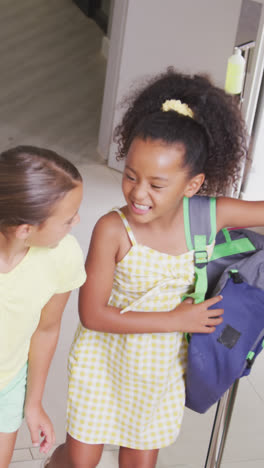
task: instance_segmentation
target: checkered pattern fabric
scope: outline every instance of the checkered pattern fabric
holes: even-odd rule
[[[182,333],[136,334],[120,335],[87,330],[79,324],[69,356],[69,380],[67,430],[72,437],[82,442],[91,444],[104,443],[144,450],[148,450],[167,446],[174,442],[178,435],[182,420],[185,401],[184,377],[187,349]],[[137,243],[125,217],[121,211],[117,210],[125,224],[132,246],[128,253],[116,266],[112,293],[108,304],[124,309],[122,313],[129,311],[170,311],[180,303],[182,295],[192,290],[194,279],[193,250],[176,257],[164,254]]]

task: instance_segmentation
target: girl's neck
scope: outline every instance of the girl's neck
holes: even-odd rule
[[[126,216],[136,238],[137,242],[161,252],[173,255],[179,255],[188,251],[185,236],[183,206],[181,202],[175,212],[168,216],[159,218],[149,223],[135,223],[131,218],[125,206],[122,210]]]
[[[0,233],[0,273],[8,273],[13,269],[20,263],[27,253],[30,248],[25,245],[24,241],[19,240],[13,236],[6,236],[2,233]]]

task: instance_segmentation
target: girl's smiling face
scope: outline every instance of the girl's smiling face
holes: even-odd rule
[[[127,157],[122,182],[122,188],[131,216],[138,222],[149,222],[163,217],[168,219],[174,216],[184,196],[191,197],[198,191],[204,180],[204,174],[199,174],[190,178],[190,170],[186,165],[184,168],[184,155],[185,149],[182,143],[168,145],[159,140],[143,140],[139,138],[135,138],[131,144]]]

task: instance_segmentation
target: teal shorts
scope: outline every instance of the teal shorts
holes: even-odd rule
[[[27,377],[27,363],[18,373],[9,384],[0,391],[0,432],[6,433],[10,433],[14,432],[18,430],[22,422],[23,418],[23,412],[25,397]]]

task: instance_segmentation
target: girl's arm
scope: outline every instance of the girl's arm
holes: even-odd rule
[[[40,446],[40,451],[44,453],[48,452],[55,441],[55,437],[52,423],[42,407],[42,398],[49,367],[57,344],[62,314],[70,294],[68,291],[67,293],[59,294],[53,296],[42,310],[39,324],[31,339],[28,364],[27,390],[25,404],[25,415],[30,432],[33,445]],[[40,437],[39,432],[43,438],[41,445],[39,442]]]
[[[237,199],[225,197],[217,198],[217,229],[219,230],[225,227],[251,227],[264,226],[264,201],[248,201]]]
[[[94,229],[86,262],[86,268],[87,278],[85,284],[81,287],[79,297],[79,311],[81,323],[85,328],[102,332],[119,333],[163,333],[175,331],[209,333],[215,330],[215,326],[223,321],[220,315],[224,312],[220,309],[208,310],[210,306],[218,302],[220,297],[210,299],[198,305],[194,305],[187,300],[178,306],[173,311],[165,312],[137,312],[129,311],[124,314],[120,314],[121,309],[113,306],[107,306],[112,288],[115,269],[120,247],[122,240],[122,229],[120,229],[120,220],[112,213],[100,219]]]

